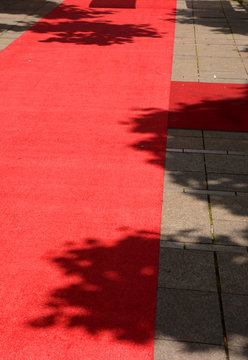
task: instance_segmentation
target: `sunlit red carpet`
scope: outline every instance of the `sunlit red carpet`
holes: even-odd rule
[[[40,359],[106,360],[129,359],[153,359],[153,347],[160,223],[167,120],[173,46],[175,0],[165,1],[138,0],[128,2],[128,6],[117,0],[105,1],[67,0],[1,53],[0,60],[1,176],[1,305],[1,359],[21,360]]]

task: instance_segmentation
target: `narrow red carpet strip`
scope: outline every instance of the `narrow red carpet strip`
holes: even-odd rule
[[[0,134],[1,210],[1,249],[0,278],[1,300],[0,351],[2,360],[61,359],[85,360],[152,359],[154,332],[159,241],[167,119],[173,46],[175,1],[136,1],[135,8],[125,9],[96,7],[89,1],[74,0],[64,2],[0,54],[0,103],[1,130]]]
[[[232,131],[248,131],[248,117],[247,113],[248,95],[248,85],[236,84],[222,84],[206,83],[184,82],[172,82],[170,100],[170,110],[168,126],[172,128],[197,129]]]

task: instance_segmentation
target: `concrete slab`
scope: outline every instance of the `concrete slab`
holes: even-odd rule
[[[228,221],[214,220],[214,225],[213,223],[214,231],[214,235],[216,244],[233,245],[248,246],[248,222],[244,221]]]
[[[195,130],[179,129],[175,129],[169,128],[167,131],[167,133],[168,135],[179,136],[199,137],[202,137],[202,131],[200,130]]]
[[[206,183],[205,174],[200,172],[192,172],[170,171],[165,171],[164,180],[164,189],[166,192],[167,188],[169,188],[173,189],[177,189],[181,191],[184,189],[194,189],[198,190],[202,189],[206,189]]]
[[[171,171],[193,171],[204,172],[204,159],[203,154],[180,153],[169,153],[169,151],[166,155],[165,169]]]
[[[194,360],[226,360],[225,352],[223,346],[209,345],[197,343],[183,342],[175,341],[159,340],[155,340],[154,360],[183,360],[187,359]]]
[[[203,141],[201,137],[180,136],[169,135],[167,137],[167,147],[170,148],[174,148],[185,149],[183,148],[192,149],[203,149]]]
[[[209,173],[208,176],[208,186],[209,190],[239,191],[244,192],[248,191],[248,175],[242,174],[244,175],[237,174],[235,175],[231,174]]]
[[[160,250],[159,271],[158,287],[164,287],[180,289],[185,289],[207,291],[215,292],[217,290],[216,285],[214,262],[214,258],[212,253],[207,253],[200,251],[191,251],[176,249],[162,248]]]
[[[239,221],[248,223],[248,197],[244,196],[237,197],[237,196],[233,197],[229,197],[219,196],[210,195],[211,206],[212,210],[212,214],[213,220]]]
[[[203,195],[194,195],[182,193],[165,192],[162,211],[161,240],[184,242],[191,242],[210,243],[212,242],[210,230],[210,224],[208,208],[207,196]]]
[[[217,253],[219,268],[221,284],[222,292],[226,293],[237,294],[248,295],[248,276],[247,278],[248,270],[248,254],[244,255],[239,254],[223,253]]]
[[[243,174],[248,174],[248,156],[225,155],[223,155],[205,154],[207,172],[218,173]]]
[[[157,306],[156,327],[155,339],[187,341],[221,345],[223,343],[223,339],[221,321],[218,303],[218,298],[217,293],[213,293],[198,291],[158,288]]]

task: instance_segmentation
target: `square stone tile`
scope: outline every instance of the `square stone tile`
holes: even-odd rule
[[[214,235],[216,244],[231,245],[233,245],[248,246],[248,222],[244,221],[228,221],[214,220],[213,223],[214,231]]]
[[[210,195],[210,197],[212,212],[213,220],[223,220],[235,222],[236,221],[244,221],[248,223],[248,197],[244,196],[220,196]]]
[[[232,360],[247,360],[248,358],[248,348],[240,347],[233,347],[229,349],[229,359]]]
[[[174,341],[162,340],[155,340],[154,355],[154,360],[226,360],[225,352],[223,346],[213,345],[209,345],[197,343],[185,342]]]
[[[204,164],[204,158],[203,154],[181,153],[173,153],[167,152],[166,154],[165,169],[171,171],[194,171],[203,172],[205,171]]]
[[[218,173],[243,174],[248,174],[248,156],[228,155],[205,154],[207,172]]]
[[[233,151],[246,152],[248,153],[248,139],[240,139],[238,140],[234,138],[235,139],[227,138],[222,138],[215,139],[217,138],[206,137],[205,140],[205,148],[208,150],[229,150]]]
[[[248,254],[246,255],[227,253],[218,253],[218,260],[220,275],[222,292],[237,294],[248,295]]]
[[[167,147],[170,148],[189,149],[203,149],[203,142],[202,137],[198,137],[180,136],[168,135],[167,138]]]
[[[236,174],[238,175],[227,174],[209,173],[208,176],[208,184],[209,190],[235,191],[248,192],[248,175],[242,175]]]
[[[217,293],[213,293],[185,290],[158,288],[157,304],[156,325],[155,339],[160,339],[185,341],[205,343],[221,345],[223,342],[223,338],[220,313]]]
[[[203,195],[182,193],[166,192],[165,191],[162,210],[161,239],[166,241],[191,242],[211,243],[212,242],[210,230],[210,223],[207,196]]]
[[[202,172],[188,172],[174,171],[170,171],[166,170],[165,172],[164,179],[164,187],[165,191],[168,189],[176,189],[180,191],[183,191],[183,189],[189,189],[200,190],[205,189],[207,188],[205,174]]]
[[[207,253],[200,251],[193,251],[176,249],[166,248],[160,248],[159,269],[158,287],[164,287],[182,289],[209,291],[216,292],[216,280],[213,253]]]
[[[225,321],[227,333],[227,338],[230,348],[236,347],[236,346],[244,348],[248,348],[248,297],[247,295],[241,295],[223,294],[222,297],[223,302],[224,314]]]

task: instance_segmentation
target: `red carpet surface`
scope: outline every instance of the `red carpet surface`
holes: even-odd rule
[[[248,85],[242,84],[229,84],[207,83],[183,82],[172,82],[171,86],[170,101],[170,110],[168,126],[172,128],[197,129],[213,130],[234,131],[248,131],[248,118],[247,114],[248,92]]]
[[[2,360],[63,359],[83,360],[153,359],[153,349],[159,241],[167,119],[173,46],[175,1],[128,1],[128,8],[124,8],[123,1],[91,1],[71,0],[63,3],[7,48],[0,53],[0,105],[1,129],[0,136],[1,208],[0,212],[1,230],[1,297],[0,352]]]

